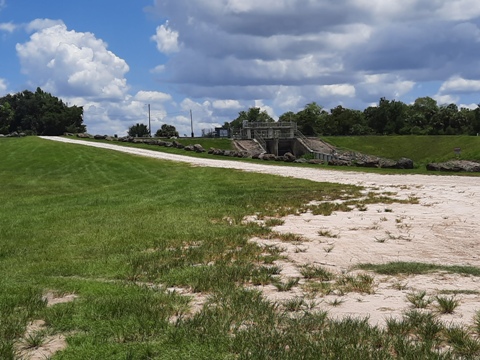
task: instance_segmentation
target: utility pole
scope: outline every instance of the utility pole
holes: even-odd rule
[[[191,126],[191,137],[194,138],[193,123],[192,109],[191,111],[190,109]]]
[[[152,136],[151,131],[151,119],[150,108],[150,104],[148,104],[148,113],[149,129],[149,133],[150,137]]]

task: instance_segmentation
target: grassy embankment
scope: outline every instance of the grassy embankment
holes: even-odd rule
[[[454,159],[459,159],[480,161],[480,137],[466,136],[350,136],[346,137],[321,137],[321,139],[343,150],[355,151],[366,154],[397,160],[404,157],[414,160],[415,169],[411,170],[387,169],[325,166],[326,168],[350,171],[358,171],[379,173],[440,174],[452,175],[452,173],[443,173],[427,171],[425,165],[431,162],[442,162]],[[178,138],[177,141],[185,145],[200,144],[206,149],[213,148],[232,150],[233,146],[232,141],[228,139],[192,138]],[[200,157],[213,157],[205,153],[199,154],[185,151],[181,149],[161,147],[143,144],[113,142],[118,145],[142,148],[151,150]],[[281,162],[274,162],[275,165],[300,166],[318,167],[320,165],[298,164],[285,164]],[[257,162],[261,161],[266,164],[270,164],[260,160],[230,158],[230,160],[252,162]],[[459,156],[455,152],[456,147],[462,149]],[[87,140],[92,141],[111,142],[99,140]]]
[[[412,159],[416,165],[424,167],[428,162],[441,162],[453,159],[480,160],[480,137],[468,136],[354,136],[350,137],[325,137],[321,139],[341,149],[357,151],[362,153],[374,155],[392,159],[397,159],[404,157]],[[460,148],[462,153],[458,157],[454,151],[455,148]]]
[[[0,245],[0,359],[14,359],[14,341],[21,337],[28,322],[35,319],[44,319],[48,327],[36,337],[24,339],[24,346],[36,347],[48,334],[61,333],[68,337],[68,348],[54,356],[59,359],[239,359],[398,358],[450,359],[455,354],[480,355],[480,344],[461,329],[448,329],[423,313],[411,312],[400,322],[390,322],[390,329],[384,330],[369,326],[366,320],[330,321],[324,312],[306,312],[305,303],[288,309],[266,302],[258,292],[244,289],[244,285],[273,283],[278,269],[270,264],[280,255],[277,248],[263,249],[247,240],[253,236],[269,236],[270,228],[240,221],[248,214],[274,216],[294,212],[310,200],[333,199],[359,195],[356,187],[325,184],[222,169],[195,168],[182,164],[143,158],[104,150],[46,141],[31,137],[19,139],[1,139]],[[190,315],[189,298],[167,290],[166,286],[174,286],[209,295],[206,305],[196,315]],[[74,293],[79,297],[73,302],[47,307],[42,297],[48,290],[59,295]],[[438,356],[436,346],[448,343],[452,345],[452,350]],[[475,332],[480,333],[480,321]]]

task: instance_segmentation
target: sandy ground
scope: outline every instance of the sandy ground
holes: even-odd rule
[[[328,216],[315,216],[310,213],[286,217],[283,225],[274,228],[276,232],[300,234],[305,240],[300,244],[291,244],[276,240],[251,239],[264,244],[277,245],[283,249],[288,260],[282,263],[282,276],[286,278],[300,276],[299,267],[305,264],[316,264],[338,273],[350,273],[353,265],[360,263],[384,263],[392,261],[412,261],[445,265],[468,265],[480,267],[480,178],[463,176],[412,175],[383,175],[309,168],[302,169],[268,164],[255,164],[215,159],[204,159],[118,146],[113,144],[95,143],[57,137],[43,137],[46,139],[108,149],[160,159],[189,163],[195,166],[203,166],[234,169],[323,182],[331,182],[364,186],[367,191],[395,193],[395,197],[406,199],[413,196],[419,199],[419,204],[388,204],[368,205],[366,211],[339,212]],[[368,316],[370,323],[382,326],[387,318],[399,316],[412,306],[406,299],[407,294],[424,290],[432,297],[447,290],[456,291],[455,298],[461,302],[453,314],[440,316],[445,322],[471,325],[476,312],[480,310],[480,278],[444,273],[437,273],[427,275],[394,277],[375,275],[375,293],[370,295],[357,293],[335,294],[310,299],[300,285],[288,292],[279,292],[272,285],[261,288],[269,299],[280,302],[300,296],[313,303],[311,308],[327,310],[332,317],[341,317],[347,315],[363,317]],[[319,230],[336,236],[319,236]],[[336,299],[341,303],[337,306],[331,306]],[[429,308],[435,310],[434,301]]]

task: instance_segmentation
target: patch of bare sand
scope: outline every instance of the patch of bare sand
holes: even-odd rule
[[[442,265],[480,266],[479,236],[480,226],[478,222],[479,206],[476,195],[478,187],[464,186],[472,180],[468,178],[463,186],[451,186],[428,184],[417,186],[372,186],[372,190],[378,192],[396,192],[394,196],[403,199],[418,197],[420,204],[369,204],[364,211],[336,212],[329,216],[315,215],[309,213],[284,217],[284,224],[273,228],[275,232],[299,234],[306,240],[300,244],[292,244],[273,239],[254,239],[257,243],[277,246],[284,249],[283,255],[287,257],[289,264],[282,263],[282,277],[302,277],[298,270],[302,265],[315,264],[337,273],[349,273],[355,265],[363,263],[379,264],[397,261],[428,263]],[[450,297],[453,293],[460,304],[453,314],[439,316],[446,323],[472,324],[476,311],[480,310],[480,278],[440,272],[425,275],[411,276],[382,276],[373,274],[375,283],[374,294],[351,293],[313,297],[318,304],[315,309],[327,310],[332,317],[352,316],[369,318],[370,323],[382,326],[389,317],[399,317],[413,306],[406,298],[408,293],[424,291],[433,299],[437,295]],[[265,287],[264,292],[269,299],[280,302],[299,296],[310,298],[312,294],[298,289],[290,293],[278,293],[274,287]],[[434,301],[428,308],[435,310]],[[332,306],[336,298],[337,306]],[[466,179],[458,178],[459,183]]]
[[[24,335],[15,345],[16,352],[19,359],[28,360],[42,360],[51,358],[56,352],[63,350],[67,347],[66,336],[63,334],[50,334],[49,330],[44,320],[35,320],[28,324]],[[70,302],[76,299],[78,295],[72,294],[59,295],[55,292],[49,290],[43,297],[44,301],[46,301],[48,306],[53,306],[57,304]]]

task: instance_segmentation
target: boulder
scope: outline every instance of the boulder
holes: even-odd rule
[[[284,161],[287,162],[293,162],[297,159],[296,158],[292,153],[288,152],[286,153],[285,153],[284,157]]]
[[[458,172],[480,172],[480,163],[474,161],[460,160],[454,160],[441,163],[430,163],[426,165],[427,170],[432,171]]]
[[[195,144],[194,146],[193,144],[194,151],[198,153],[204,153],[205,151],[206,150],[202,147],[203,146],[199,144]]]
[[[173,147],[180,149],[182,149],[186,147],[182,144],[174,140],[172,143],[173,145]]]
[[[405,158],[401,158],[397,161],[396,166],[396,168],[401,169],[413,169],[414,165],[413,161],[411,159]]]
[[[310,164],[323,164],[324,162],[323,160],[319,159],[310,159],[305,161],[308,162]],[[297,160],[294,161],[297,162]]]
[[[92,138],[92,135],[91,135],[87,133],[81,133],[77,134],[77,137],[80,138]]]
[[[106,139],[106,135],[100,135],[96,134],[98,135],[94,135],[94,139],[101,140],[102,140]]]
[[[195,151],[194,146],[195,145],[188,145],[186,146],[185,146],[184,150],[189,151]]]
[[[261,156],[262,159],[266,161],[272,161],[276,160],[276,156],[273,154],[263,154],[263,156]]]

